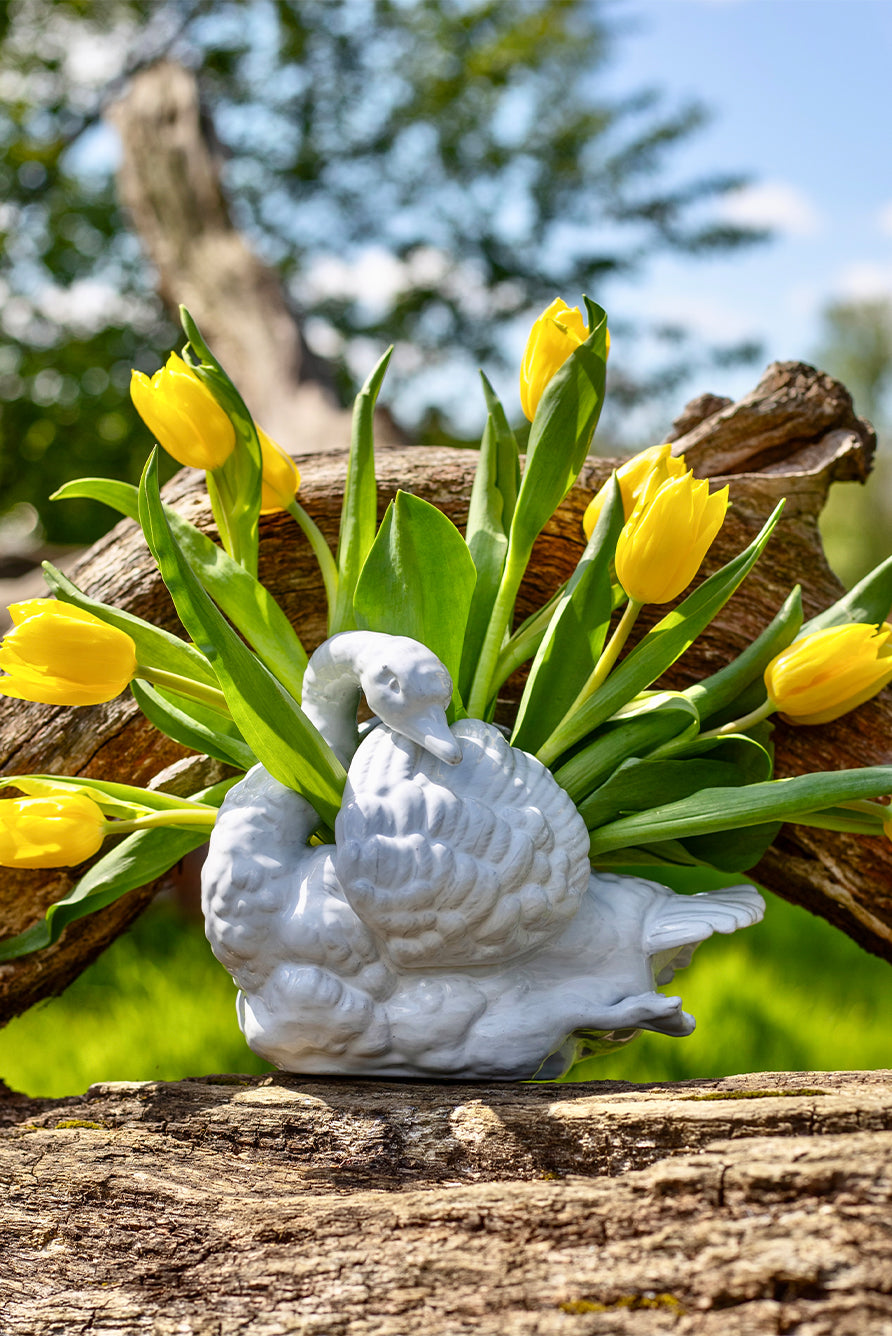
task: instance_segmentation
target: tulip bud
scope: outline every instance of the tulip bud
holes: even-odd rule
[[[207,470],[220,467],[235,448],[235,431],[229,417],[197,374],[173,351],[165,366],[150,378],[135,369],[131,377],[131,398],[138,412],[161,446],[181,464]]]
[[[812,725],[830,722],[877,694],[892,678],[892,626],[850,623],[820,630],[795,641],[772,660],[765,670],[764,679],[769,699],[786,720],[796,725]]]
[[[77,865],[98,852],[106,833],[106,822],[100,807],[84,794],[72,793],[64,796],[11,799],[0,802],[0,866],[34,869]]]
[[[266,514],[286,509],[292,502],[300,484],[300,474],[291,456],[258,427],[257,431],[262,453],[262,468],[261,513]]]
[[[134,641],[125,632],[74,606],[50,599],[37,599],[10,605],[9,612],[14,626],[0,645],[0,667],[7,675],[0,679],[0,695],[56,705],[87,705],[108,701],[123,691],[136,673],[137,663]]]
[[[523,357],[520,375],[520,392],[522,409],[528,420],[532,421],[539,401],[547,385],[575,348],[585,341],[589,332],[579,308],[568,308],[561,298],[556,298],[533,324]]]
[[[728,502],[728,486],[710,496],[707,480],[694,480],[692,472],[663,481],[655,471],[649,477],[630,517],[620,535],[615,554],[616,575],[626,594],[636,603],[665,603],[674,600],[692,581],[723,522]]]
[[[683,456],[672,457],[670,444],[664,444],[650,447],[631,458],[617,470],[616,474],[621,493],[625,518],[629,518],[651,475],[656,474],[661,481],[683,476],[686,468]],[[583,526],[586,539],[590,539],[601,513],[606,495],[606,488],[602,487],[589,504],[583,516]]]

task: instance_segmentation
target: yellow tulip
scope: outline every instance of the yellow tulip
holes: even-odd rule
[[[79,608],[50,599],[35,599],[11,605],[9,611],[14,626],[0,645],[0,668],[8,675],[0,678],[0,695],[56,705],[87,705],[108,701],[124,690],[136,672],[137,662],[134,642],[127,634]]]
[[[258,427],[257,431],[262,453],[262,467],[261,514],[267,514],[286,509],[293,500],[300,484],[300,474],[291,456]]]
[[[851,623],[817,631],[794,642],[773,659],[765,669],[764,679],[769,699],[786,720],[799,725],[823,724],[837,718],[872,697],[892,679],[892,626],[885,622],[880,628],[870,624]]]
[[[134,369],[131,378],[131,398],[140,416],[163,448],[181,464],[207,470],[221,466],[235,448],[236,436],[231,421],[212,393],[192,369],[172,351],[165,366],[150,377]]]
[[[665,603],[674,600],[692,581],[723,522],[728,502],[728,486],[710,496],[707,480],[694,480],[692,473],[662,481],[658,473],[651,473],[630,517],[621,532],[615,555],[616,575],[625,592],[634,603]]]
[[[32,797],[0,801],[0,866],[19,868],[51,868],[77,865],[98,852],[106,833],[106,822],[100,807],[84,794],[71,793],[54,797]]]
[[[670,444],[664,444],[650,447],[631,458],[617,470],[617,479],[621,493],[625,518],[629,519],[642,492],[652,474],[657,474],[661,481],[683,476],[686,470],[683,456],[672,457]],[[602,487],[589,504],[583,516],[583,527],[587,540],[591,537],[603,507],[606,495],[606,488]]]
[[[561,298],[556,298],[533,324],[523,357],[520,374],[520,393],[522,409],[528,420],[532,421],[539,401],[547,385],[575,348],[585,341],[589,332],[579,308],[568,308]]]

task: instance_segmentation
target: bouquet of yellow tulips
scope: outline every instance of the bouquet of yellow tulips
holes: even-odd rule
[[[535,541],[579,475],[602,409],[609,345],[605,312],[586,298],[584,314],[555,300],[534,324],[521,370],[521,405],[531,425],[524,461],[503,406],[484,377],[486,419],[465,534],[429,502],[400,491],[378,524],[372,423],[390,353],[382,358],[357,397],[337,548],[334,552],[296,498],[300,477],[291,459],[258,426],[184,310],[185,347],[152,377],[133,373],[132,401],[160,445],[180,462],[205,469],[220,545],[163,503],[155,448],[139,487],[100,477],[69,483],[55,496],[97,498],[139,523],[181,620],[187,640],[89,597],[49,564],[44,568],[53,597],[12,606],[12,628],[0,649],[0,694],[70,706],[103,702],[128,689],[151,722],[185,747],[224,762],[232,776],[186,799],[115,782],[42,775],[7,776],[0,784],[21,794],[0,803],[0,865],[28,868],[73,866],[94,858],[71,893],[24,933],[0,943],[0,959],[10,959],[53,942],[67,923],[154,879],[207,838],[227,789],[259,760],[278,781],[305,796],[319,816],[313,840],[330,841],[346,780],[344,767],[300,706],[307,652],[272,595],[257,578],[260,514],[279,509],[291,513],[318,559],[327,598],[329,635],[358,628],[413,637],[438,655],[455,684],[449,717],[492,719],[501,686],[518,667],[530,665],[510,740],[548,765],[587,823],[593,866],[642,870],[677,884],[688,869],[707,869],[729,881],[756,863],[786,821],[874,835],[888,829],[892,766],[774,779],[769,718],[776,711],[795,723],[820,724],[856,707],[892,680],[892,558],[826,612],[805,625],[797,587],[769,625],[735,661],[685,691],[661,690],[658,681],[716,616],[760,557],[781,512],[779,506],[749,547],[694,588],[628,651],[628,635],[643,605],[675,603],[692,582],[726,515],[728,489],[711,493],[664,444],[625,463],[590,503],[584,521],[587,543],[571,579],[534,615],[514,626],[515,602]]]

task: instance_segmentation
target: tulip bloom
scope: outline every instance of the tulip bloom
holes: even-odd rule
[[[293,501],[300,484],[300,474],[291,456],[258,427],[257,431],[262,453],[262,468],[261,513],[266,514],[287,509]]]
[[[35,599],[11,605],[9,611],[14,626],[0,645],[0,666],[7,675],[0,679],[0,695],[56,705],[87,705],[108,701],[123,691],[136,673],[137,663],[134,641],[125,633],[77,607],[50,599]]]
[[[632,603],[665,603],[674,600],[692,581],[723,522],[728,502],[728,487],[710,495],[707,480],[697,480],[689,473],[662,481],[658,473],[651,473],[629,519],[621,532],[615,555],[616,576]]]
[[[686,470],[683,456],[672,457],[670,444],[664,444],[650,447],[631,458],[616,471],[622,499],[625,519],[629,519],[639,498],[651,476],[656,475],[662,481],[683,476]],[[601,513],[606,495],[606,490],[603,486],[589,504],[583,516],[583,526],[586,539],[590,539]]]
[[[532,421],[539,401],[547,385],[575,348],[585,341],[589,333],[583,317],[578,308],[568,308],[561,298],[556,298],[533,324],[523,357],[520,375],[520,392],[522,409],[528,420]]]
[[[165,366],[150,378],[135,369],[131,377],[131,398],[140,416],[163,448],[181,464],[205,470],[219,468],[233,451],[236,441],[235,431],[227,414],[201,379],[178,355],[172,352]]]
[[[50,797],[32,797],[0,801],[0,866],[34,869],[77,865],[98,852],[106,835],[106,822],[100,807],[85,794],[75,793]]]
[[[789,722],[800,725],[822,724],[834,720],[872,697],[892,679],[892,626],[851,623],[818,631],[794,642],[773,659],[765,670],[764,679],[770,702]]]

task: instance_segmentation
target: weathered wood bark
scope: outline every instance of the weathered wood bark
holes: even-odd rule
[[[734,504],[705,569],[724,563],[752,538],[780,496],[788,497],[783,519],[760,565],[710,629],[673,669],[669,680],[677,686],[700,679],[743,649],[770,620],[795,582],[802,581],[807,616],[830,604],[842,591],[823,559],[816,520],[831,480],[866,477],[874,444],[871,428],[856,419],[843,386],[800,364],[777,364],[749,397],[700,421],[701,407],[689,406],[679,444],[698,473],[729,479]],[[57,772],[147,782],[180,756],[180,750],[149,727],[128,696],[102,706],[74,711],[0,700],[0,766],[6,773]],[[754,875],[781,894],[827,918],[871,950],[892,960],[892,849],[884,842],[789,827]],[[149,888],[70,928],[54,948],[0,968],[0,1019],[8,1019],[43,997],[59,991],[145,906],[153,891]],[[892,761],[892,692],[888,691],[856,712],[820,729],[777,728],[777,768],[779,775]],[[95,545],[74,576],[94,596],[173,629],[179,625],[138,529],[126,521]],[[290,518],[281,514],[264,521],[261,573],[311,649],[324,637],[323,595],[312,557]],[[380,503],[382,509],[400,486],[430,499],[461,525],[465,517],[475,459],[471,451],[443,449],[392,449],[379,452]],[[523,617],[570,574],[582,548],[580,516],[593,490],[606,478],[612,461],[592,459],[537,546],[518,606]],[[22,931],[72,884],[68,873],[8,873],[0,883],[0,935]],[[337,451],[305,461],[302,500],[330,540],[335,541],[344,476],[345,455]],[[170,485],[167,498],[189,519],[208,529],[212,525],[201,478],[184,470]]]
[[[81,1098],[54,1101],[0,1100],[0,1229],[6,1245],[0,1283],[4,1336],[54,1336],[83,1331],[206,1335],[241,1332],[311,1336],[455,1336],[468,1332],[506,1336],[670,1332],[680,1336],[751,1336],[795,1331],[815,1336],[887,1336],[892,1329],[892,1073],[764,1075],[639,1088],[616,1082],[556,1087],[308,1081],[298,1077],[212,1078],[177,1083],[94,1086]]]
[[[202,111],[196,75],[173,61],[163,61],[136,74],[123,98],[111,106],[107,115],[121,137],[122,157],[118,175],[120,196],[157,275],[159,294],[176,319],[179,303],[188,307],[220,361],[235,377],[250,409],[265,430],[296,456],[350,443],[350,413],[337,402],[329,366],[310,352],[278,274],[254,254],[234,225],[220,175],[221,156],[211,123]],[[407,439],[383,411],[377,423],[380,440],[396,444]]]

